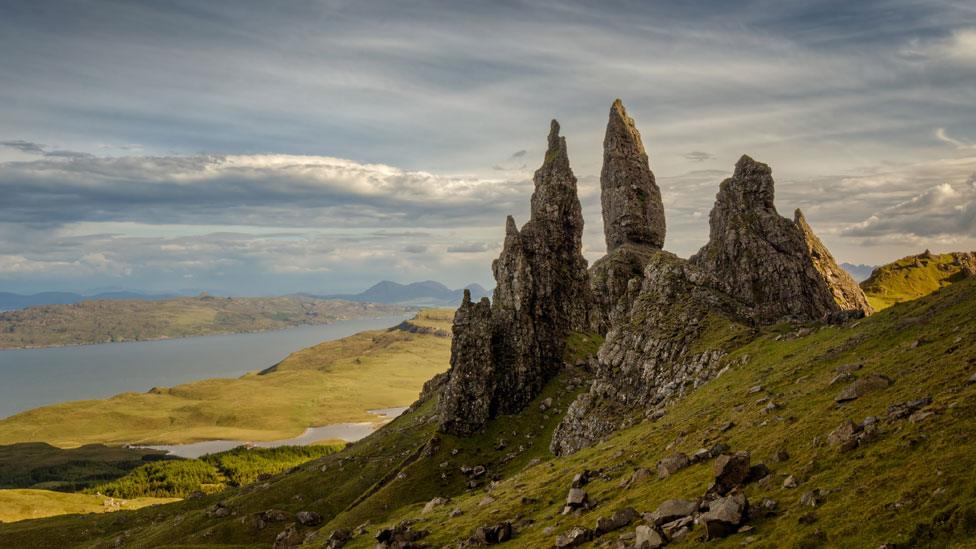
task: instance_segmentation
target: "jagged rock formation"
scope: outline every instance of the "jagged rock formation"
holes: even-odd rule
[[[640,136],[633,119],[628,116],[622,103],[618,98],[611,107],[604,142],[604,155],[601,176],[601,197],[607,255],[594,263],[590,273],[594,299],[593,328],[602,334],[608,330],[616,304],[626,291],[629,280],[641,277],[645,265],[652,255],[663,247],[666,231],[663,203]]]
[[[633,284],[620,302],[625,314],[615,317],[615,322],[599,352],[597,372],[589,392],[582,394],[568,409],[566,415],[554,433],[549,449],[557,455],[569,454],[603,439],[610,433],[652,414],[654,410],[713,378],[725,353],[720,346],[703,346],[699,344],[706,333],[734,334],[735,319],[748,318],[749,309],[716,289],[717,283],[712,277],[691,263],[668,252],[659,252],[650,258],[640,285]]]
[[[561,367],[566,337],[571,331],[586,329],[589,324],[590,294],[587,264],[581,253],[583,222],[575,177],[570,169],[565,140],[559,136],[559,124],[553,120],[544,162],[534,175],[535,191],[531,197],[531,218],[519,232],[513,218],[507,217],[504,248],[492,267],[496,283],[489,324],[486,320],[487,303],[463,303],[455,321],[451,371],[439,405],[441,429],[445,432],[462,435],[474,433],[494,414],[519,412]]]
[[[659,249],[663,248],[665,237],[665,215],[660,192],[649,166],[648,158],[633,119],[628,116],[622,102],[618,99],[612,104],[604,141],[604,155],[601,176],[601,197],[605,235],[608,253],[626,243],[647,245]]]
[[[690,261],[715,278],[723,291],[753,308],[752,317],[760,323],[774,322],[787,318],[807,320],[824,318],[841,311],[827,285],[815,267],[803,234],[796,224],[778,214],[774,205],[774,183],[769,166],[743,155],[737,163],[732,177],[722,182],[710,218],[710,240]]]
[[[710,242],[688,261],[659,250],[650,255],[640,284],[631,281],[611,317],[611,325],[599,354],[596,376],[589,391],[575,400],[555,432],[549,448],[558,455],[571,453],[606,437],[609,433],[635,421],[661,413],[664,405],[714,377],[720,371],[725,350],[734,346],[736,337],[748,337],[754,325],[785,320],[816,320],[835,317],[842,310],[834,298],[835,291],[847,300],[844,309],[868,310],[866,302],[857,303],[857,293],[843,286],[839,277],[830,278],[824,273],[839,268],[800,217],[796,223],[777,214],[774,204],[774,187],[770,168],[744,155],[738,162],[733,176],[722,183],[710,216]]]
[[[796,209],[794,215],[794,222],[800,230],[807,245],[814,267],[820,274],[826,283],[840,309],[846,311],[859,311],[866,315],[871,315],[875,311],[869,304],[863,291],[846,270],[840,267],[809,225],[800,209]]]

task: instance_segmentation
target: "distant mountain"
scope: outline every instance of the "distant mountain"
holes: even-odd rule
[[[462,289],[451,289],[439,282],[429,280],[407,284],[403,284],[386,280],[380,282],[360,293],[326,296],[327,298],[388,304],[406,304],[422,306],[435,306],[454,305],[461,301],[464,289],[469,289],[473,300],[479,300],[483,297],[490,296],[490,292],[478,284],[471,284]]]
[[[857,282],[861,282],[870,277],[872,272],[878,267],[876,266],[861,264],[841,263],[841,267],[849,273]]]
[[[73,304],[88,300],[160,300],[178,297],[174,294],[146,294],[130,291],[111,291],[90,295],[86,295],[70,292],[47,292],[25,295],[7,292],[0,292],[0,310],[11,310],[37,306],[52,305]]]

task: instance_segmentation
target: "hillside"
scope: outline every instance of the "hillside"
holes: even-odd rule
[[[921,297],[968,276],[976,276],[976,257],[971,253],[959,252],[943,254],[933,254],[927,250],[922,254],[906,257],[876,269],[869,278],[860,284],[873,307],[879,310],[897,303]]]
[[[412,402],[425,381],[448,368],[450,348],[450,311],[434,310],[418,313],[415,321],[420,326],[435,326],[439,329],[407,329],[412,322],[388,330],[364,332],[297,351],[272,367],[234,379],[208,379],[167,388],[157,387],[146,393],[125,393],[103,400],[73,401],[34,409],[0,420],[0,444],[41,441],[63,448],[93,443],[116,444],[171,444],[220,439],[264,441],[297,437],[308,427],[348,422],[369,422],[378,419],[366,410],[405,406]]]
[[[265,298],[223,298],[201,296],[160,300],[106,300],[88,301],[72,304],[48,305],[0,313],[0,348],[42,347],[160,339],[280,329],[302,325],[326,324],[339,320],[398,315],[410,310],[402,306],[319,299],[296,296]]]
[[[119,499],[106,496],[27,489],[18,489],[14,490],[0,490],[0,524],[67,514],[95,514],[138,509],[149,506],[174,502],[177,498],[150,498]]]
[[[771,471],[769,479],[748,484],[744,492],[757,510],[748,531],[717,541],[715,547],[735,546],[748,541],[759,547],[836,545],[876,547],[883,543],[940,546],[976,535],[974,502],[976,455],[970,450],[976,426],[976,384],[970,382],[976,357],[976,281],[965,281],[913,302],[896,305],[865,320],[845,325],[774,326],[754,333],[724,361],[725,373],[674,405],[658,420],[641,422],[590,448],[566,458],[555,458],[546,450],[547,438],[584,381],[586,372],[572,367],[556,377],[522,414],[497,418],[479,437],[463,438],[434,433],[431,421],[437,403],[431,399],[349,449],[273,479],[268,485],[134,513],[122,525],[112,520],[67,517],[0,526],[0,545],[31,541],[38,547],[54,547],[70,538],[81,547],[108,547],[122,534],[130,547],[150,547],[163,543],[203,544],[271,543],[300,510],[318,512],[324,517],[324,526],[298,527],[302,535],[318,530],[309,547],[322,547],[332,530],[371,522],[346,547],[372,547],[381,528],[410,519],[412,531],[430,531],[422,541],[435,547],[467,538],[477,526],[511,521],[515,529],[514,547],[552,546],[558,536],[578,525],[592,530],[598,519],[626,506],[647,513],[669,498],[697,499],[712,482],[714,459],[689,466],[663,479],[657,479],[657,462],[680,451],[687,455],[720,444],[750,452],[752,463],[764,463]],[[868,416],[877,418],[876,427],[851,449],[833,444],[831,433],[849,419],[861,425]],[[592,509],[560,515],[575,474],[592,470],[585,492],[595,503]],[[886,375],[893,383],[841,405],[834,400],[854,379],[871,379],[876,375]],[[241,519],[272,509],[283,509],[290,518],[261,530]],[[436,497],[453,498],[425,513],[425,503]],[[695,527],[686,545],[693,545],[702,532]],[[634,527],[602,536],[611,541]],[[902,404],[931,397],[931,404]],[[791,475],[798,487],[783,486]],[[481,465],[486,474],[467,469]]]

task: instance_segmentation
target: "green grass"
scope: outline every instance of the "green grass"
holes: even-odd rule
[[[40,306],[0,313],[0,348],[41,347],[160,339],[281,329],[294,326],[324,324],[340,320],[401,314],[411,309],[396,305],[370,304],[296,296],[261,298],[221,298],[202,296],[161,300],[109,300],[87,301],[76,304]]]
[[[172,498],[143,498],[123,500],[102,496],[31,489],[0,489],[0,524],[31,519],[36,519],[58,515],[102,513],[125,510],[133,510],[149,506],[177,501]]]
[[[144,393],[124,393],[107,399],[68,402],[31,410],[0,420],[0,444],[42,440],[59,447],[73,447],[93,443],[118,444],[174,444],[217,439],[265,441],[296,437],[309,427],[346,422],[366,422],[378,419],[366,410],[405,406],[415,400],[424,382],[449,367],[450,337],[431,333],[415,333],[396,329],[365,332],[300,350],[264,372],[250,373],[236,379],[210,379]],[[423,322],[449,331],[450,323],[435,312],[422,314]]]
[[[617,485],[637,467],[654,468],[658,460],[674,451],[691,452],[722,441],[735,450],[746,450],[773,470],[773,482],[749,485],[745,491],[753,504],[768,496],[780,502],[778,515],[752,519],[753,531],[709,543],[715,547],[738,547],[748,540],[753,547],[877,547],[883,543],[925,547],[972,546],[976,522],[976,385],[965,382],[976,370],[976,281],[967,280],[846,325],[774,326],[745,339],[726,358],[725,372],[669,407],[663,419],[638,423],[593,447],[564,458],[552,458],[547,449],[550,433],[582,385],[567,382],[586,373],[572,368],[557,376],[521,414],[494,419],[479,436],[461,439],[434,433],[433,399],[342,452],[306,464],[267,481],[209,497],[125,514],[125,523],[101,517],[61,517],[0,526],[0,545],[106,547],[125,530],[132,547],[153,547],[170,544],[270,546],[280,527],[257,530],[243,518],[268,509],[319,511],[328,521],[308,546],[322,546],[333,528],[357,526],[369,520],[368,535],[358,536],[346,547],[372,547],[378,528],[409,518],[431,533],[423,542],[433,547],[456,543],[477,526],[512,519],[518,528],[510,547],[551,547],[557,534],[575,525],[593,527],[597,518],[625,505],[649,512],[665,499],[699,497],[711,481],[711,463],[693,465],[662,481],[656,478],[624,490]],[[844,384],[829,385],[839,365],[862,364],[856,375],[883,374],[895,380],[891,386],[839,407],[833,400]],[[819,442],[847,418],[859,422],[871,414],[882,419],[879,438],[846,454]],[[586,468],[601,472],[586,488],[597,507],[578,516],[559,514],[573,475]],[[933,416],[919,422],[884,422],[887,406],[931,395]],[[459,467],[485,465],[489,471],[477,487],[469,489]],[[830,491],[817,509],[800,505],[801,494],[815,488]],[[235,514],[222,519],[209,517],[205,510],[219,499]],[[451,497],[453,502],[423,515],[423,503],[436,496]],[[756,399],[767,395],[782,407],[766,415]],[[543,414],[537,403],[552,397],[557,413]],[[781,487],[787,474],[800,478],[797,490]],[[729,341],[719,322],[715,322],[716,340]],[[798,517],[813,512],[817,522],[802,524]],[[772,458],[781,449],[790,454],[782,463]],[[459,518],[448,515],[455,506],[464,512]],[[730,420],[735,426],[726,432],[718,428]],[[749,394],[756,384],[764,387],[761,394]],[[696,539],[675,546],[698,546]],[[489,492],[495,501],[480,505]],[[814,538],[818,529],[827,541]]]
[[[954,255],[950,253],[941,255],[924,253],[919,255],[906,257],[877,269],[872,273],[871,277],[860,284],[870,303],[876,310],[882,310],[894,304],[912,300],[931,293],[963,278],[962,270]]]

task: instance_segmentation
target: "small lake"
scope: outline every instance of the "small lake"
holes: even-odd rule
[[[338,339],[361,331],[388,328],[414,315],[405,314],[380,318],[339,321],[328,325],[306,326],[274,331],[140,342],[132,342],[40,349],[0,350],[0,419],[39,406],[66,401],[103,398],[124,392],[143,392],[155,386],[167,387],[202,379],[221,377],[237,377],[247,372],[264,369],[278,362],[293,352],[325,341]]]
[[[328,439],[338,439],[348,442],[353,442],[365,437],[381,426],[403,413],[408,407],[398,407],[368,411],[378,416],[376,422],[350,423],[343,423],[311,428],[307,429],[302,435],[294,438],[260,442],[221,440],[206,441],[185,444],[145,446],[148,448],[166,451],[172,455],[184,458],[196,458],[208,454],[225,451],[244,445],[255,447],[268,448],[289,445],[305,445]]]

